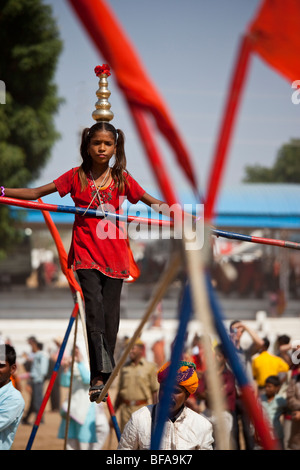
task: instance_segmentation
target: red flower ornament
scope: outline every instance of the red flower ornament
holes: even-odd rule
[[[108,64],[104,64],[101,66],[96,66],[94,70],[97,77],[99,77],[104,74],[107,74],[105,75],[109,76],[111,75],[110,70],[110,68]]]

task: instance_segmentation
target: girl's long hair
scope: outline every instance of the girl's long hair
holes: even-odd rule
[[[126,170],[126,159],[124,143],[125,143],[125,138],[124,134],[120,129],[116,129],[112,124],[104,121],[99,121],[90,128],[85,128],[82,133],[80,152],[83,161],[78,170],[82,192],[88,185],[87,175],[92,168],[92,159],[89,154],[88,149],[91,140],[94,134],[98,131],[104,131],[111,132],[114,138],[116,145],[115,163],[111,169],[111,174],[114,181],[120,192],[123,192],[126,179],[126,175],[123,170]]]

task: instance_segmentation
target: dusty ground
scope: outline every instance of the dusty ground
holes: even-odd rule
[[[52,412],[51,410],[50,401],[49,400],[43,415],[45,421],[39,425],[37,432],[32,445],[31,450],[64,450],[64,439],[57,439],[57,435],[61,420],[59,412]],[[25,425],[21,423],[17,431],[12,448],[12,450],[25,450],[32,431],[32,425]],[[117,439],[113,428],[104,446],[103,450],[114,450],[117,446]],[[25,412],[29,404],[30,396],[26,389],[26,385],[22,381],[22,392],[25,402]],[[67,398],[66,391],[63,387],[61,391],[62,399]],[[113,386],[109,393],[113,402],[114,394],[114,387]],[[31,420],[32,424],[34,424],[35,415],[32,415]],[[107,406],[105,406],[108,418],[109,418],[109,414]],[[46,390],[48,384],[46,381],[45,390]]]

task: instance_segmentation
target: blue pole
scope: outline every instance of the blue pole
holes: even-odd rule
[[[189,284],[186,283],[181,304],[179,319],[179,325],[172,352],[169,370],[161,399],[158,404],[157,409],[157,416],[154,428],[153,434],[151,437],[151,450],[159,450],[165,423],[168,417],[169,408],[177,371],[178,362],[180,361],[183,349],[187,327],[191,314],[192,308]]]

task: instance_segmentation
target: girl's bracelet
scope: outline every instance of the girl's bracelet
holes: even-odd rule
[[[1,191],[0,197],[4,197],[5,195],[5,188],[2,186],[0,187]]]

